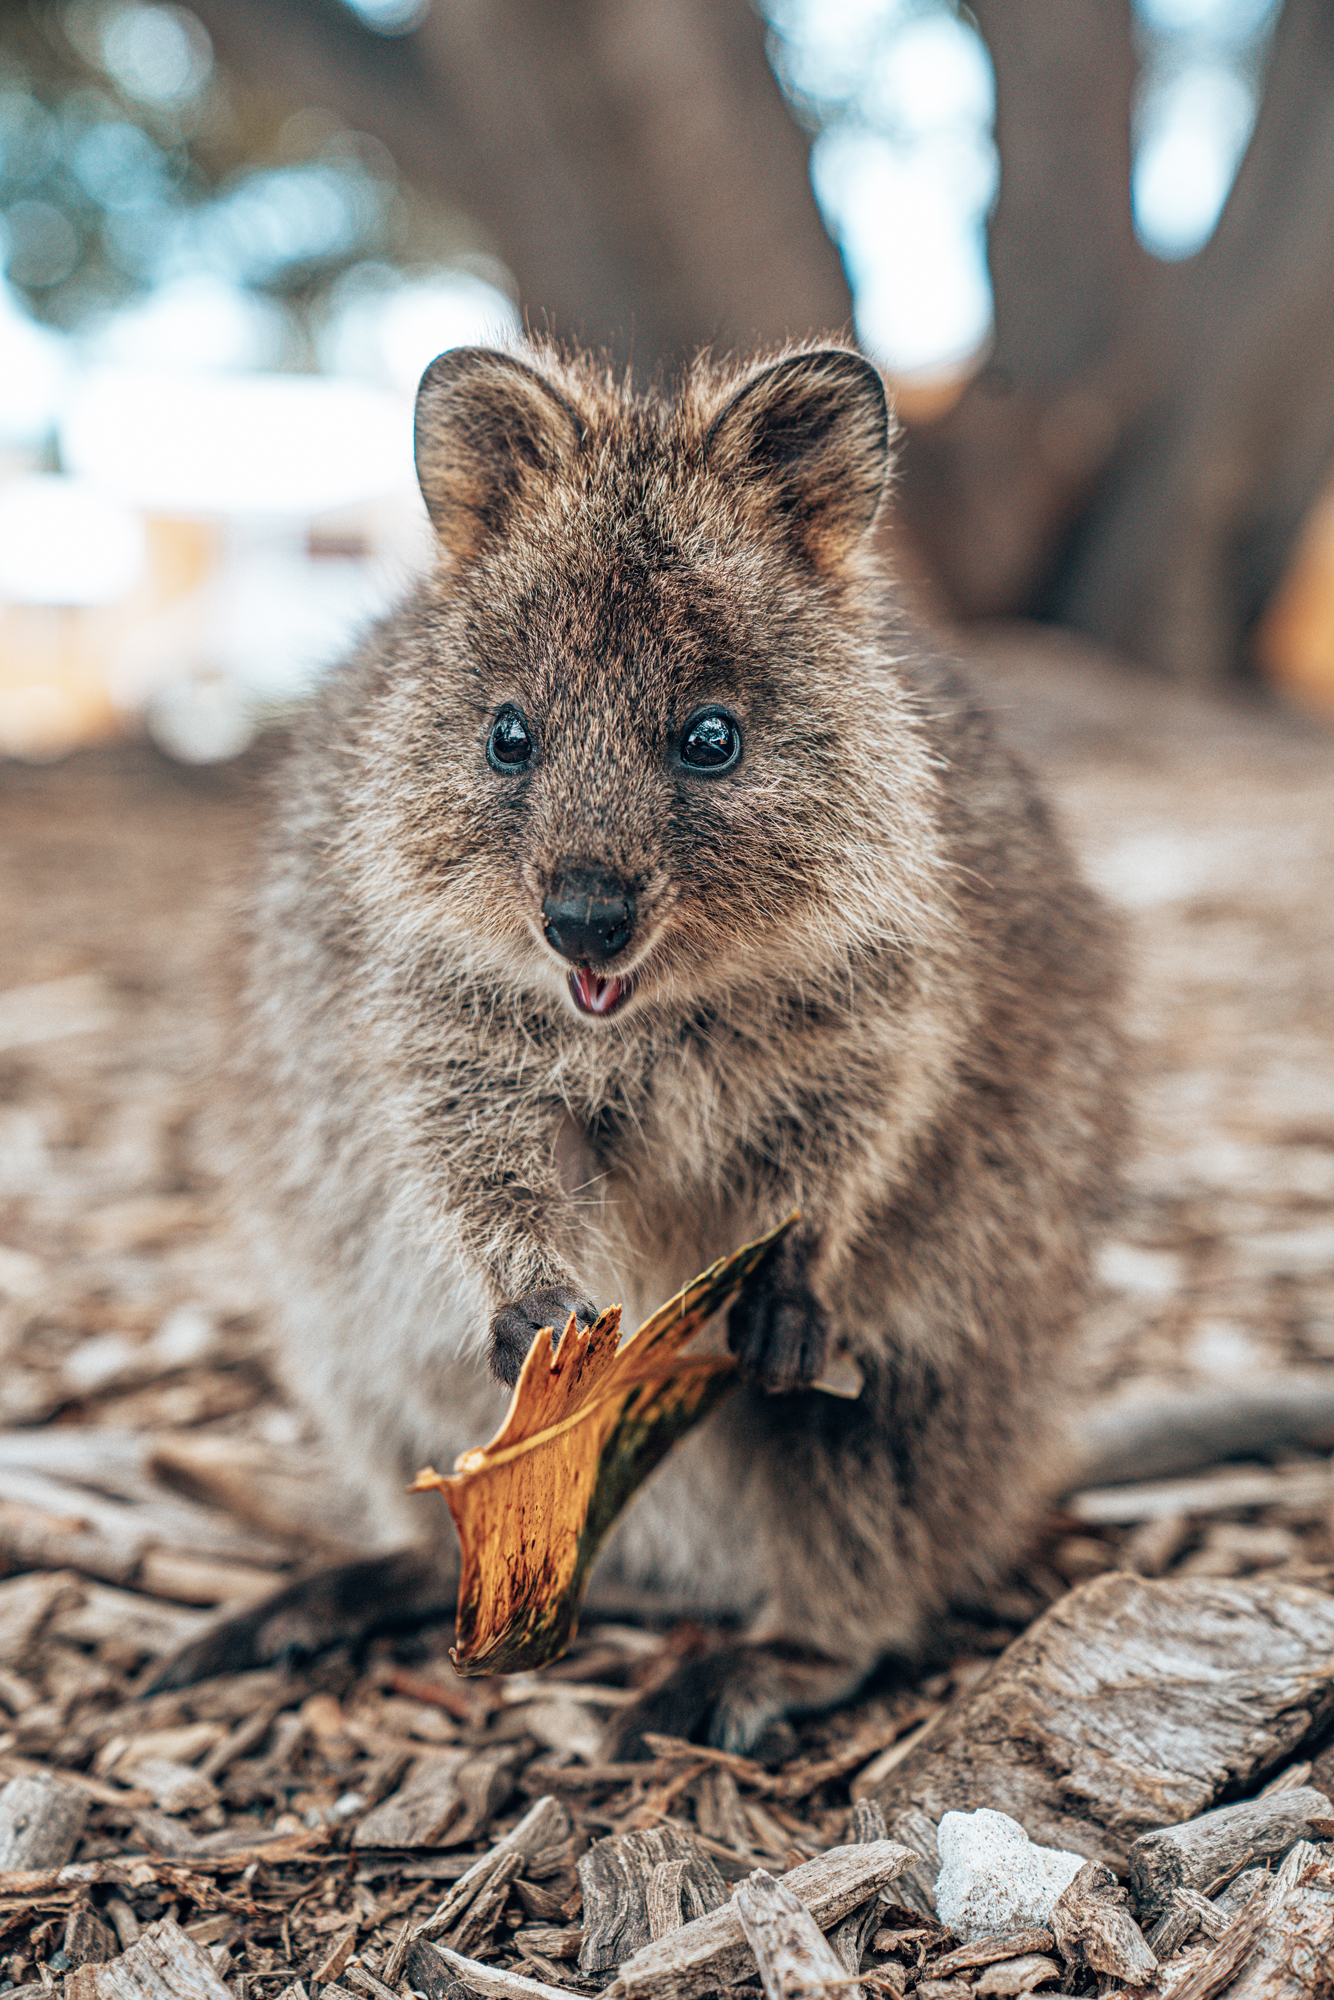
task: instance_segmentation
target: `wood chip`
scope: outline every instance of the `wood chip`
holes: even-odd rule
[[[764,1792],[772,1790],[778,1781],[763,1766],[748,1758],[710,1745],[693,1743],[684,1739],[645,1730],[642,1740],[656,1757],[667,1763],[702,1763],[728,1771],[748,1785]]]
[[[1013,1816],[1039,1844],[1068,1849],[1115,1867],[1135,1836],[1206,1811],[1220,1791],[1287,1758],[1334,1713],[1334,1595],[1281,1576],[1157,1581],[1110,1572],[1071,1590],[1006,1651],[982,1684],[960,1700],[878,1791],[893,1833],[899,1808],[916,1807],[935,1823],[947,1809],[974,1810],[980,1800]]]
[[[208,1720],[162,1728],[137,1731],[129,1739],[118,1733],[104,1742],[95,1759],[95,1768],[106,1775],[117,1773],[124,1782],[130,1782],[129,1773],[137,1762],[144,1758],[162,1758],[176,1765],[193,1766],[202,1755],[211,1749],[226,1732],[223,1723]]]
[[[1054,1904],[1049,1924],[1062,1958],[1070,1965],[1089,1968],[1133,1985],[1146,1985],[1157,1972],[1158,1960],[1129,1909],[1129,1897],[1110,1870],[1092,1861],[1084,1865]]]
[[[1252,1961],[1243,1965],[1229,1992],[1229,2000],[1311,2000],[1323,1988],[1328,1991],[1334,1955],[1334,1859],[1327,1850],[1303,1841],[1293,1849],[1276,1876]]]
[[[867,1788],[863,1786],[869,1753],[878,1753],[872,1760],[874,1765],[882,1757],[894,1758],[905,1738],[934,1718],[937,1710],[933,1703],[918,1706],[886,1723],[858,1731],[841,1750],[827,1757],[771,1775],[768,1790],[775,1799],[801,1800],[822,1785],[845,1776],[850,1771],[858,1774],[852,1786],[854,1799],[863,1796]]]
[[[852,1783],[851,1792],[854,1801],[875,1795],[876,1791],[889,1777],[932,1733],[946,1711],[943,1704],[934,1709],[910,1731],[875,1757],[858,1772]]]
[[[1238,1969],[1254,1956],[1258,1938],[1265,1925],[1270,1893],[1269,1885],[1262,1885],[1253,1894],[1222,1938],[1212,1945],[1167,1969],[1159,1985],[1174,2000],[1213,2000],[1228,1989]]]
[[[754,1842],[752,1823],[742,1807],[737,1779],[732,1770],[725,1766],[716,1766],[703,1771],[691,1788],[697,1822],[702,1834],[746,1857],[750,1857]],[[779,1854],[785,1851],[787,1840],[780,1834],[775,1847],[769,1837],[761,1837],[761,1846]]]
[[[549,1795],[537,1799],[513,1829],[463,1872],[448,1895],[412,1935],[425,1939],[438,1939],[451,1931],[477,1896],[489,1885],[508,1855],[517,1854],[529,1864],[538,1854],[564,1840],[570,1832],[569,1814],[558,1800]]]
[[[688,1834],[673,1825],[665,1824],[598,1839],[578,1861],[577,1871],[583,1897],[583,1941],[579,1957],[580,1976],[592,1979],[613,1970],[653,1938],[682,1927],[670,1922],[665,1882],[655,1898],[662,1928],[655,1934],[648,1907],[649,1884],[663,1863],[680,1863],[681,1873],[675,1880],[679,1907],[689,1899],[689,1918],[702,1917],[728,1900],[726,1886],[715,1865]]]
[[[512,1852],[501,1857],[493,1873],[451,1935],[449,1941],[452,1947],[462,1952],[472,1953],[495,1927],[508,1898],[510,1885],[524,1866],[524,1858],[520,1853]]]
[[[20,1668],[29,1650],[57,1611],[69,1608],[81,1601],[83,1590],[82,1580],[70,1570],[38,1571],[11,1577],[0,1583],[0,1659],[11,1667]]]
[[[62,1950],[71,1967],[107,1961],[118,1954],[119,1940],[114,1929],[86,1905],[79,1905],[71,1912],[66,1924],[62,1945]]]
[[[215,1558],[158,1548],[146,1551],[135,1577],[137,1587],[148,1594],[192,1605],[226,1605],[231,1610],[239,1610],[275,1592],[287,1579],[280,1570],[220,1560]]]
[[[204,1809],[218,1802],[219,1792],[211,1780],[190,1766],[163,1757],[147,1756],[132,1763],[126,1772],[136,1788],[147,1791],[161,1810],[169,1814],[180,1814]]]
[[[768,2000],[796,2000],[799,1995],[828,1996],[828,2000],[851,2000],[858,1988],[809,1911],[790,1889],[763,1870],[757,1870],[734,1891],[733,1904],[757,1965]]]
[[[45,1779],[57,1774],[60,1783],[81,1791],[94,1803],[114,1805],[125,1810],[150,1803],[150,1794],[136,1787],[104,1782],[84,1772],[62,1768],[54,1775],[50,1767],[33,1760],[11,1755],[0,1757],[0,1772],[5,1776],[25,1776]]]
[[[512,1944],[525,1954],[534,1953],[545,1959],[559,1961],[576,1958],[583,1938],[582,1928],[578,1927],[526,1926],[510,1934]],[[665,1867],[676,1867],[682,1864],[664,1864]]]
[[[887,1827],[883,1809],[877,1800],[870,1798],[859,1798],[854,1801],[849,1829],[850,1841],[862,1844],[887,1837]]]
[[[1246,1508],[1281,1506],[1302,1509],[1328,1504],[1331,1477],[1325,1463],[1267,1470],[1226,1467],[1206,1476],[1146,1484],[1087,1489],[1071,1496],[1066,1505],[1077,1520],[1096,1526],[1125,1525],[1183,1515],[1198,1516]]]
[[[859,1973],[863,1954],[876,1928],[882,1906],[878,1895],[851,1912],[837,1927],[831,1937],[832,1947],[846,1973],[854,1976]],[[850,1830],[852,1841],[859,1844],[887,1838],[887,1831],[883,1811],[876,1800],[862,1799],[854,1803]]]
[[[1053,1983],[1060,1979],[1062,1971],[1059,1961],[1044,1955],[1030,1954],[1009,1960],[993,1963],[982,1972],[974,1987],[977,1993],[1011,1996],[1029,1993],[1041,1986]]]
[[[423,1755],[414,1765],[407,1781],[397,1792],[362,1817],[352,1835],[353,1848],[374,1847],[419,1848],[438,1844],[446,1829],[457,1821],[462,1810],[457,1779],[461,1768],[469,1760],[467,1751],[459,1749],[447,1749]]]
[[[1286,1853],[1297,1840],[1309,1837],[1312,1821],[1328,1818],[1334,1809],[1325,1794],[1311,1787],[1300,1787],[1217,1809],[1180,1824],[1142,1835],[1129,1850],[1129,1885],[1138,1911],[1145,1922],[1156,1922],[1168,1909],[1174,1890],[1184,1887],[1202,1891],[1218,1880],[1257,1863]]]
[[[151,1467],[177,1490],[198,1499],[204,1506],[230,1516],[233,1533],[237,1522],[249,1523],[263,1533],[299,1539],[335,1559],[376,1550],[373,1528],[326,1456],[308,1447],[270,1447],[253,1438],[204,1434],[175,1434],[149,1439]]]
[[[603,1726],[591,1712],[579,1703],[563,1698],[528,1703],[519,1711],[527,1733],[545,1748],[564,1754],[575,1755],[589,1763],[597,1762],[604,1733]]]
[[[645,1785],[669,1773],[670,1767],[657,1761],[631,1762],[607,1762],[590,1766],[580,1765],[562,1766],[539,1760],[529,1765],[520,1782],[525,1790],[566,1790],[583,1791],[634,1784]]]
[[[748,1970],[752,1957],[733,1901],[641,1948],[622,1964],[616,1979],[607,1990],[618,2000],[640,2000],[640,1996],[652,1996],[652,2000],[684,2000],[734,1982]],[[858,1905],[884,1889],[913,1858],[911,1852],[891,1840],[838,1847],[789,1871],[784,1879],[787,1888],[811,1913],[822,1930],[832,1929]]]
[[[252,1714],[242,1719],[229,1734],[216,1741],[198,1766],[201,1776],[217,1780],[235,1761],[260,1745],[286,1704],[287,1695],[279,1695],[264,1703]]]
[[[1269,1886],[1272,1872],[1266,1867],[1246,1869],[1224,1885],[1218,1888],[1218,1893],[1210,1898],[1210,1906],[1229,1924],[1259,1885]],[[1189,1892],[1177,1891],[1177,1896],[1189,1899]],[[1322,1833],[1321,1838],[1330,1837]]]
[[[337,1979],[347,1965],[355,1949],[358,1925],[354,1922],[330,1947],[324,1956],[312,1970],[311,1979],[317,1986]]]
[[[171,1919],[163,1919],[147,1927],[128,1951],[104,1965],[84,1968],[79,2000],[234,2000],[229,1989],[220,1979],[207,1952],[197,1944]]]
[[[52,1776],[36,1777],[23,1776],[11,1778],[0,1791],[0,1881],[6,1871],[61,1869],[70,1861],[88,1816],[89,1798],[83,1790]]]
[[[888,1817],[888,1836],[910,1850],[912,1859],[895,1880],[884,1900],[924,1916],[934,1923],[936,1915],[934,1888],[941,1866],[936,1840],[936,1825],[929,1815],[911,1803]]]
[[[463,1845],[484,1833],[493,1817],[503,1809],[515,1791],[515,1772],[529,1754],[524,1744],[504,1744],[496,1748],[465,1756],[458,1769],[455,1782],[461,1809],[460,1817],[450,1826],[446,1845]]]
[[[521,1877],[514,1882],[515,1895],[522,1905],[527,1916],[539,1924],[552,1925],[561,1916],[564,1897],[555,1893],[544,1885]]]
[[[708,1856],[697,1850],[695,1857],[683,1856],[661,1862],[652,1871],[646,1884],[645,1897],[649,1938],[656,1939],[718,1906],[727,1896],[725,1883]]]
[[[353,1956],[345,1969],[346,1984],[356,1991],[370,1996],[370,2000],[400,2000],[395,1990],[371,1973],[357,1958]]]
[[[928,1961],[923,1968],[924,1976],[936,1978],[948,1978],[958,1973],[1015,1957],[1050,1953],[1056,1944],[1052,1932],[1042,1927],[1029,1927],[1010,1933],[985,1937],[960,1946],[937,1958]]]
[[[184,1644],[201,1632],[209,1621],[208,1615],[133,1592],[98,1583],[85,1583],[78,1603],[52,1620],[52,1631],[79,1644],[94,1647],[110,1640],[157,1656]]]
[[[410,1948],[407,1960],[407,1974],[413,1986],[428,1995],[428,2000],[443,2000],[455,1981],[483,2000],[570,2000],[570,1990],[536,1981],[498,1967],[485,1965],[419,1937]]]
[[[137,1941],[141,1934],[141,1927],[131,1906],[121,1897],[111,1896],[103,1906],[104,1914],[113,1925],[121,1950],[127,1949]]]
[[[1206,1938],[1212,1941],[1223,1935],[1236,1913],[1256,1884],[1256,1878],[1264,1879],[1267,1870],[1246,1870],[1242,1877],[1249,1885],[1245,1893],[1226,1911],[1217,1903],[1196,1891],[1188,1888],[1178,1888],[1173,1895],[1174,1907],[1182,1907],[1193,1916],[1198,1928]]]
[[[289,1546],[257,1535],[210,1507],[198,1506],[164,1490],[152,1474],[152,1436],[129,1430],[81,1426],[32,1428],[0,1434],[0,1518],[4,1542],[31,1565],[130,1582],[148,1549],[164,1548],[264,1564],[284,1562]],[[235,1452],[240,1441],[231,1437],[210,1440],[213,1447]]]
[[[1287,1767],[1266,1784],[1256,1796],[1267,1797],[1304,1787],[1311,1778],[1313,1767],[1311,1760],[1302,1760]]]

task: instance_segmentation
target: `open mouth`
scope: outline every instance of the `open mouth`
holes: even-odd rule
[[[601,977],[588,968],[579,966],[568,975],[568,985],[575,1003],[581,1012],[594,1016],[608,1016],[629,996],[632,989],[632,980],[615,976]]]

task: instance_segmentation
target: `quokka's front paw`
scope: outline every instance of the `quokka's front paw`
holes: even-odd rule
[[[493,1315],[490,1326],[492,1371],[500,1381],[512,1387],[517,1380],[524,1360],[538,1331],[549,1326],[559,1338],[572,1312],[581,1326],[590,1325],[597,1316],[596,1308],[569,1288],[555,1286],[534,1289],[517,1300],[504,1305]]]
[[[728,1346],[738,1359],[743,1378],[772,1393],[783,1393],[807,1387],[821,1376],[827,1359],[829,1336],[823,1310],[812,1294],[800,1282],[789,1286],[773,1286],[737,1300],[728,1317]]]

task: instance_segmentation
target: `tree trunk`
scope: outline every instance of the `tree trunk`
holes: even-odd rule
[[[1057,616],[1185,681],[1220,681],[1245,671],[1247,636],[1275,587],[1304,516],[1321,488],[1334,452],[1334,11],[1325,0],[1289,0],[1276,30],[1261,112],[1231,197],[1210,244],[1165,289],[1157,326],[1159,394],[1124,442],[1115,468],[1088,515],[1051,601]]]
[[[991,359],[946,419],[908,432],[896,515],[957,614],[1055,616],[1182,679],[1220,680],[1243,670],[1249,631],[1274,586],[1334,449],[1334,8],[1329,0],[1286,0],[1254,138],[1213,240],[1186,265],[1160,265],[1137,246],[1130,211],[1130,128],[1135,69],[1129,0],[973,0],[996,69],[1001,191],[988,236],[997,322]],[[649,371],[706,343],[748,345],[849,327],[851,295],[808,188],[806,140],[790,118],[765,58],[760,25],[743,0],[439,0],[413,35],[378,36],[335,0],[193,0],[225,56],[253,80],[276,75],[386,142],[410,180],[475,217],[515,276],[530,325],[597,344]]]
[[[1134,375],[1118,358],[1133,341],[1151,279],[1151,264],[1135,241],[1130,204],[1130,119],[1134,75],[1129,0],[978,0],[974,10],[995,65],[1001,185],[987,237],[996,329],[988,363],[943,421],[909,432],[900,500],[907,526],[958,612],[973,617],[1030,608],[1040,595],[1069,526],[1140,399]]]
[[[1064,9],[1033,0],[978,0],[977,15],[996,62],[1002,190],[990,236],[997,332],[991,361],[943,422],[909,435],[903,490],[905,519],[962,615],[1048,615],[1186,681],[1224,681],[1246,671],[1248,635],[1274,587],[1334,453],[1334,13],[1326,0],[1288,0],[1275,36],[1260,116],[1231,196],[1209,245],[1183,266],[1156,265],[1135,247],[1129,231],[1130,26],[1123,0],[1085,0],[1084,40],[1068,53],[1064,35],[1038,40],[1030,11],[1065,21]]]
[[[995,305],[994,364],[1018,387],[1064,391],[1123,338],[1139,312],[1149,264],[1135,239],[1130,203],[1130,109],[1135,79],[1129,0],[975,0],[974,12],[991,54],[996,76],[996,139],[1002,162],[1002,179],[989,231],[989,257]]]
[[[808,141],[791,120],[765,56],[761,25],[746,5],[705,0],[439,0],[414,34],[388,38],[365,27],[335,0],[194,0],[223,57],[253,81],[278,76],[388,145],[408,179],[477,219],[516,278],[524,310],[532,326],[600,345],[648,370],[676,362],[702,344],[768,344],[851,325],[851,299],[839,259],[821,224],[807,178]]]

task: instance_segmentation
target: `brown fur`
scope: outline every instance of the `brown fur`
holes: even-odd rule
[[[808,350],[728,369],[701,361],[672,395],[637,396],[591,359],[448,354],[427,373],[418,412],[418,460],[440,544],[438,568],[327,685],[282,775],[237,1035],[245,1133],[238,1175],[280,1308],[286,1369],[343,1454],[390,1500],[415,1471],[485,1437],[505,1400],[486,1372],[491,1316],[538,1290],[643,1313],[719,1254],[800,1206],[804,1223],[757,1316],[732,1328],[752,1379],[674,1456],[629,1515],[605,1559],[608,1574],[749,1617],[767,1645],[715,1701],[714,1734],[742,1745],[806,1685],[774,1662],[821,1657],[812,1699],[840,1693],[886,1650],[912,1648],[950,1600],[983,1594],[1012,1558],[1059,1470],[1056,1448],[1092,1240],[1111,1202],[1121,1127],[1115,950],[1026,772],[1001,748],[967,687],[897,611],[867,538],[889,463],[883,398],[868,366],[842,350]],[[570,856],[634,886],[633,998],[604,1020],[579,1016],[543,927],[542,901]],[[683,773],[671,750],[687,717],[714,702],[739,718],[745,751],[735,772]],[[538,762],[521,778],[489,769],[483,746],[501,705],[515,702],[536,730]],[[762,1386],[812,1376],[829,1344],[856,1357],[866,1382],[857,1402]]]

